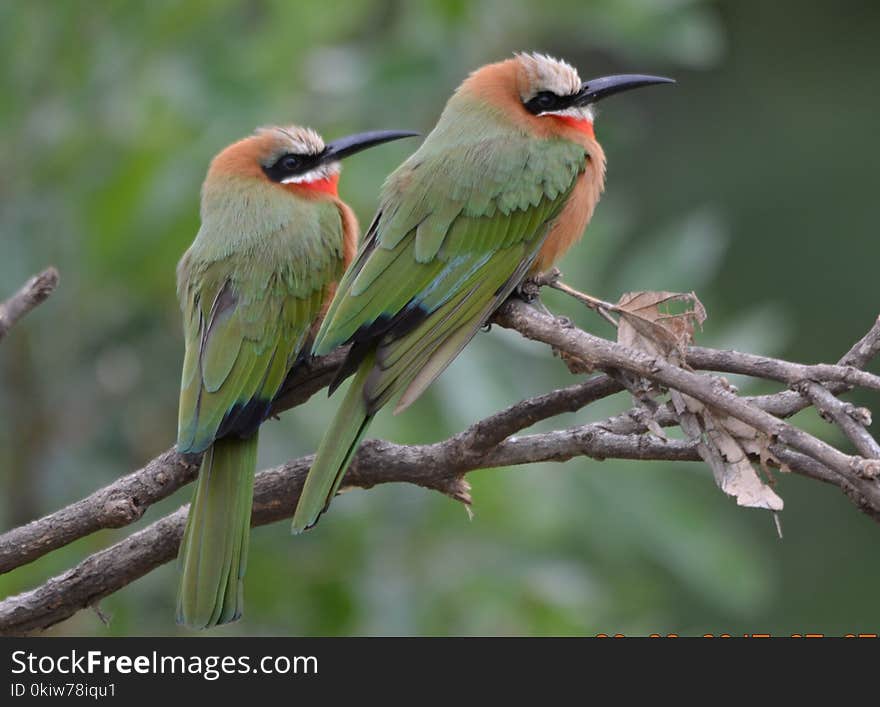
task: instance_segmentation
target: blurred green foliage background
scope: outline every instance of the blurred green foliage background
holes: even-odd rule
[[[430,129],[450,92],[471,69],[519,50],[540,50],[567,58],[587,77],[623,70],[676,76],[679,86],[631,93],[603,104],[596,131],[609,156],[608,190],[583,243],[562,263],[567,281],[608,300],[635,289],[697,290],[711,315],[700,342],[809,361],[833,361],[869,327],[878,311],[876,209],[880,9],[873,3],[736,0],[485,0],[294,2],[281,0],[91,1],[7,0],[0,13],[0,297],[51,262],[63,275],[59,290],[0,345],[0,528],[8,528],[66,504],[145,462],[173,443],[182,345],[174,287],[174,265],[198,229],[198,190],[209,160],[219,149],[265,123],[310,123],[328,138],[371,128]],[[345,494],[315,531],[293,540],[282,523],[253,532],[245,619],[215,634],[537,634],[878,631],[879,529],[834,490],[796,477],[780,477],[785,538],[780,542],[768,513],[738,508],[715,487],[707,467],[691,465],[580,461],[472,474],[475,519],[454,502],[415,487],[389,486]],[[382,414],[371,433],[402,442],[432,442],[517,399],[569,383],[570,375],[545,349],[497,330],[479,337],[419,403],[398,419]],[[87,611],[52,630],[53,634],[119,635],[184,633],[173,624],[175,570],[171,563],[101,603],[111,625]],[[334,406],[322,395],[267,426],[261,438],[261,467],[312,451]],[[347,161],[340,189],[366,224],[383,177],[414,148],[402,141]],[[28,588],[125,535],[129,530],[103,532],[0,578],[0,596]],[[611,334],[598,318],[551,292],[546,304],[598,333]],[[623,396],[561,420],[566,425],[611,414],[629,402]],[[141,525],[189,499],[189,486],[147,514]],[[838,442],[830,426],[806,414],[798,421]]]

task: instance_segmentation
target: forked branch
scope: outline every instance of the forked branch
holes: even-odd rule
[[[870,413],[838,399],[838,395],[856,386],[877,391],[880,378],[862,369],[880,350],[880,321],[836,364],[807,365],[739,352],[688,347],[683,362],[625,346],[589,334],[518,299],[510,299],[492,320],[600,372],[568,387],[522,401],[476,423],[453,437],[433,444],[408,446],[377,440],[362,443],[343,486],[365,488],[392,482],[406,482],[437,491],[469,505],[471,498],[465,476],[475,470],[575,458],[700,461],[702,439],[674,440],[663,435],[663,428],[683,424],[681,405],[661,398],[665,391],[674,391],[687,404],[691,421],[721,421],[737,434],[750,429],[761,444],[742,443],[742,450],[754,465],[771,466],[839,487],[864,513],[880,522],[880,449],[870,432]],[[113,593],[176,556],[186,514],[184,506],[32,590],[0,601],[0,634],[22,634],[46,628]],[[186,458],[169,449],[139,469],[67,507],[0,536],[0,573],[9,571],[101,529],[123,527],[140,518],[150,506],[192,481],[198,472],[199,457]],[[313,457],[307,456],[256,475],[253,525],[273,522],[291,516]],[[656,399],[649,409],[640,404],[606,420],[533,434],[518,434],[537,422],[582,409],[597,400],[617,394],[641,381]],[[275,413],[302,403],[329,383],[345,352],[339,351],[303,365],[290,376],[276,405]],[[790,424],[785,419],[811,405],[838,426],[856,453],[847,453]],[[719,377],[699,371],[741,374],[782,383],[789,387],[773,395],[741,397]],[[601,300],[589,305],[610,312]]]

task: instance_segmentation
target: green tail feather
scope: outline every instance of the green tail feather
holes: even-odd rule
[[[293,517],[292,533],[300,533],[313,526],[327,507],[339,488],[346,471],[373,417],[367,410],[363,394],[364,384],[374,362],[374,355],[365,358],[354,377],[331,425],[325,433],[317,451],[315,459],[308,474]]]
[[[258,438],[257,433],[247,440],[227,438],[216,441],[204,456],[179,555],[180,584],[178,594],[177,621],[191,628],[202,629],[234,621],[241,616],[243,607],[243,579],[246,566]]]

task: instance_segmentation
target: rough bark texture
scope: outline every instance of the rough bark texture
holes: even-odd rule
[[[511,299],[496,312],[493,322],[551,346],[555,352],[585,364],[598,373],[574,385],[516,403],[442,442],[407,447],[376,439],[362,443],[343,486],[366,488],[388,482],[405,482],[436,490],[464,503],[471,503],[465,475],[474,470],[577,458],[700,461],[700,442],[664,438],[661,428],[681,424],[681,416],[670,403],[638,404],[629,411],[601,421],[537,434],[517,434],[539,421],[579,409],[632,386],[634,380],[645,380],[660,390],[672,390],[693,398],[717,413],[751,426],[768,440],[767,453],[752,458],[838,487],[864,512],[880,522],[880,447],[869,432],[870,412],[835,397],[855,386],[880,391],[880,378],[861,369],[880,351],[880,321],[835,364],[807,365],[732,351],[689,347],[682,365],[589,334],[518,299]],[[49,627],[121,588],[175,557],[187,512],[186,505],[38,587],[0,602],[0,634],[23,634]],[[9,571],[100,529],[125,526],[140,518],[150,506],[193,480],[198,472],[199,457],[184,458],[171,448],[141,468],[68,507],[0,536],[0,572]],[[261,525],[291,516],[313,457],[308,456],[257,474],[252,524]],[[303,364],[290,375],[274,412],[298,405],[328,384],[345,351]],[[811,405],[841,429],[858,454],[847,454],[784,420]],[[741,397],[719,377],[696,370],[741,374],[780,382],[791,388],[772,395]]]

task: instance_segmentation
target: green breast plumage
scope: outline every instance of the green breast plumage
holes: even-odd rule
[[[308,335],[332,284],[341,275],[343,235],[341,216],[334,202],[301,200],[270,184],[258,190],[247,184],[230,186],[217,194],[205,189],[201,231],[178,265],[178,294],[183,312],[186,350],[182,375],[177,448],[182,452],[199,452],[224,435],[248,437],[266,417],[272,400],[294,362],[306,347]]]

